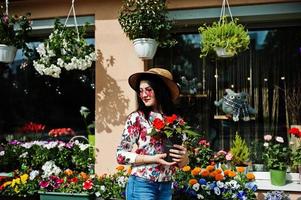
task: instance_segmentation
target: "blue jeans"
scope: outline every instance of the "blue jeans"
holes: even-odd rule
[[[130,176],[126,187],[126,200],[171,200],[172,198],[172,193],[171,182],[155,182],[142,178],[134,176]]]

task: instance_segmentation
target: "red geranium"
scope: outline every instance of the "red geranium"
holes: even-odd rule
[[[155,129],[159,131],[160,130],[163,128],[164,128],[165,125],[163,120],[162,120],[158,118],[157,118],[153,121],[153,125]]]
[[[197,134],[195,132],[191,130],[191,127],[187,125],[183,119],[178,116],[174,114],[173,115],[164,117],[164,119],[155,118],[152,124],[154,128],[153,129],[151,133],[151,135],[163,135],[163,136],[168,138],[175,134],[183,135],[185,134],[189,135],[193,135]]]
[[[72,135],[70,136],[75,135],[75,133],[73,129],[69,128],[56,128],[58,129],[53,129],[49,131],[48,135],[54,137],[63,136]]]
[[[27,133],[39,133],[44,131],[45,127],[45,125],[37,123],[31,122],[27,122],[29,123],[25,123],[23,127],[20,130],[20,132]]]
[[[298,128],[294,127],[289,130],[289,134],[294,135],[297,137],[301,137],[301,132]]]

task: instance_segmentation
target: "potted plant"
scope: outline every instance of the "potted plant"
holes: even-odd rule
[[[284,139],[282,137],[278,136],[273,137],[272,135],[265,135],[264,138],[264,152],[263,157],[266,164],[270,171],[272,185],[280,186],[285,185],[286,181],[286,172],[287,168],[290,164],[291,156],[291,149],[284,143]]]
[[[185,137],[191,136],[195,136],[198,134],[197,133],[193,131],[191,127],[180,117],[174,114],[171,116],[165,116],[164,119],[157,118],[156,117],[152,123],[153,124],[153,128],[150,134],[151,136],[164,142],[164,151],[167,155],[165,159],[167,161],[172,163],[172,159],[169,155],[169,150],[172,148],[174,144],[178,144],[178,145],[182,144]]]
[[[0,62],[9,63],[13,62],[14,59],[16,54],[17,49],[21,48],[26,49],[27,49],[26,43],[25,43],[28,37],[28,34],[31,29],[31,23],[28,18],[30,15],[29,13],[23,16],[16,16],[18,15],[10,16],[2,12],[2,8],[1,6],[0,21]]]
[[[226,16],[222,16],[218,22],[214,22],[210,27],[205,24],[198,29],[201,36],[201,57],[215,52],[220,57],[231,57],[247,49],[250,42],[250,38],[247,31],[246,31],[244,26],[238,23],[238,19],[230,20]]]
[[[170,39],[170,31],[172,27],[172,22],[167,19],[167,8],[164,0],[123,0],[123,4],[118,17],[118,20],[123,30],[126,34],[129,39],[133,41],[134,47],[139,57],[143,59],[152,59],[156,52],[157,46],[165,47],[166,46],[171,46],[175,44],[175,40]]]
[[[231,163],[235,166],[242,166],[246,167],[248,165],[247,161],[248,161],[250,156],[250,152],[249,148],[244,139],[242,139],[238,133],[236,133],[235,138],[232,143],[230,150],[230,152],[232,155],[232,159]]]
[[[78,29],[73,28],[69,28],[65,26],[57,19],[55,20],[53,32],[50,34],[49,38],[39,45],[36,49],[39,55],[39,58],[33,61],[33,65],[40,75],[45,75],[50,76],[55,78],[59,78],[62,71],[79,70],[85,70],[91,67],[94,60],[96,60],[96,56],[95,51],[93,46],[88,45],[84,37],[87,24],[82,27],[78,27]]]

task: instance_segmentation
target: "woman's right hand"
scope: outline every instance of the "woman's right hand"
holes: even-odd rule
[[[178,162],[168,162],[163,159],[168,155],[165,153],[163,154],[158,154],[154,155],[155,159],[155,163],[163,165],[166,165],[171,166],[176,164]]]

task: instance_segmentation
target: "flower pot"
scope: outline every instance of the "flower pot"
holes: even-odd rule
[[[233,55],[235,54],[231,52],[227,52],[227,49],[220,47],[216,47],[215,50],[218,57],[226,58],[231,57],[235,56]]]
[[[17,196],[6,196],[0,195],[0,199],[3,200],[39,200],[39,195],[36,195],[23,197],[19,196],[21,197]]]
[[[39,192],[40,196],[40,200],[88,200],[92,199],[89,194],[81,193],[69,193],[51,192]]]
[[[270,174],[271,184],[277,186],[282,186],[286,184],[286,170],[280,170],[270,169]]]
[[[17,48],[13,46],[9,46],[2,44],[0,44],[0,62],[9,63],[13,62],[14,59],[16,54]]]
[[[168,162],[173,162],[172,158],[169,154],[169,150],[175,147],[172,146],[175,144],[181,145],[183,141],[183,140],[182,136],[181,136],[177,134],[175,135],[174,135],[168,138],[164,139],[163,143],[164,149],[164,153],[168,154],[167,155],[164,160]]]
[[[155,54],[157,49],[158,43],[156,40],[149,38],[139,38],[134,40],[133,39],[134,48],[139,58],[143,59],[144,60],[152,59],[153,58]]]

